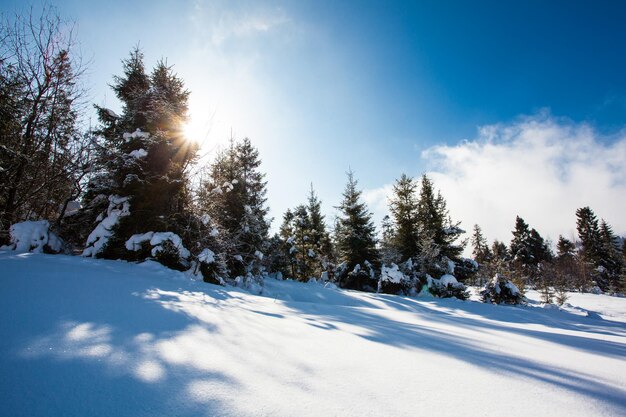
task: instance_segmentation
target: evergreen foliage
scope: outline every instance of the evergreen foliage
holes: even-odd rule
[[[510,281],[500,274],[496,274],[493,279],[489,282],[481,292],[482,301],[484,302],[498,304],[525,304],[527,301],[522,292]]]
[[[399,255],[401,259],[405,260],[418,255],[420,250],[419,244],[420,240],[417,218],[418,214],[418,203],[416,194],[417,186],[414,179],[402,173],[401,178],[397,180],[393,187],[393,195],[389,201],[389,209],[393,217],[393,237],[391,241],[395,250]]]
[[[332,279],[331,274],[333,270],[333,246],[326,228],[324,217],[321,213],[321,202],[311,186],[307,205],[299,205],[295,209],[286,211],[283,217],[283,223],[280,230],[280,234],[283,240],[283,247],[282,252],[288,260],[289,268],[279,269],[282,273],[285,273],[294,278],[305,281],[311,278],[317,278]]]
[[[417,223],[420,237],[419,242],[420,251],[418,258],[423,272],[438,277],[444,274],[453,272],[450,267],[461,260],[461,254],[467,242],[456,242],[464,231],[459,226],[461,222],[453,222],[449,216],[446,202],[440,192],[435,195],[434,183],[424,174],[421,179],[421,184],[417,206]]]
[[[376,288],[377,285],[372,276],[370,284],[369,272],[363,272],[362,268],[368,263],[374,266],[379,264],[379,255],[376,245],[375,228],[371,219],[371,215],[366,206],[361,200],[361,191],[357,189],[357,183],[351,170],[347,174],[348,180],[343,193],[343,199],[338,208],[340,213],[335,228],[335,241],[339,262],[345,263],[345,272],[350,271],[351,277],[341,276],[337,277],[341,286],[348,288],[362,289],[367,287]]]
[[[232,140],[227,148],[220,151],[209,168],[207,178],[204,179],[199,192],[199,207],[202,212],[206,213],[218,232],[218,246],[225,259],[227,272],[232,277],[245,276],[249,273],[257,275],[265,271],[265,252],[269,244],[269,228],[270,222],[267,218],[268,208],[266,204],[266,186],[265,175],[259,171],[261,162],[258,151],[247,137],[238,142]]]
[[[134,258],[125,249],[124,244],[130,236],[151,231],[172,232],[181,236],[188,244],[196,231],[191,226],[198,226],[200,222],[193,218],[187,175],[188,168],[195,160],[197,145],[184,136],[181,128],[187,117],[187,104],[189,93],[184,87],[183,82],[164,61],[159,61],[149,76],[145,70],[142,52],[136,47],[123,63],[123,75],[114,77],[113,91],[123,104],[123,114],[117,117],[109,109],[99,108],[100,126],[96,132],[99,137],[99,170],[92,179],[85,197],[85,206],[89,209],[101,195],[118,195],[130,198],[130,215],[120,218],[108,243],[97,255],[109,258]]]
[[[530,229],[527,223],[521,217],[517,216],[516,219],[515,228],[512,233],[513,237],[510,246],[510,254],[516,275],[518,287],[523,291],[524,286],[529,282],[534,284],[540,275],[542,264],[551,260],[552,256],[549,248],[541,235],[534,229]]]

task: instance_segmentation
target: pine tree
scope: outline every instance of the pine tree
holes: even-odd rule
[[[494,273],[492,263],[493,257],[491,251],[479,225],[475,223],[473,231],[473,234],[471,238],[471,243],[473,248],[472,255],[474,259],[478,264],[478,270],[475,278],[478,280],[477,285],[482,286],[487,281],[491,279]]]
[[[311,221],[305,205],[299,205],[294,210],[294,235],[295,239],[293,243],[296,249],[297,271],[295,278],[305,281],[310,278],[313,270],[313,264],[317,255],[314,249],[314,243],[310,234],[311,230]]]
[[[602,277],[602,281],[608,283],[608,289],[614,292],[620,291],[622,287],[621,277],[623,266],[624,268],[619,246],[619,240],[608,223],[602,218],[600,225],[599,233],[600,243],[600,251],[601,255],[598,264],[598,274]]]
[[[471,244],[473,248],[472,255],[479,264],[488,263],[491,257],[491,252],[488,245],[487,241],[482,234],[482,230],[478,224],[474,224],[473,233],[471,240]]]
[[[327,230],[324,217],[321,213],[321,203],[311,184],[308,200],[307,211],[309,219],[310,229],[308,234],[311,240],[311,244],[312,250],[315,255],[311,273],[318,277],[325,272],[329,273],[334,262],[334,257],[332,243],[330,236]]]
[[[576,251],[575,244],[571,241],[559,234],[559,238],[557,242],[557,259],[565,259],[572,258],[576,255]]]
[[[557,303],[561,305],[566,301],[567,297],[566,292],[569,287],[585,287],[584,281],[581,284],[581,275],[579,269],[579,264],[574,243],[560,235],[557,244],[557,253],[554,260],[555,274],[555,286],[557,293]]]
[[[389,201],[389,209],[393,217],[394,229],[394,234],[392,242],[402,261],[417,256],[420,250],[419,245],[419,237],[417,217],[418,215],[418,204],[416,195],[417,185],[413,179],[402,173],[401,178],[397,180],[393,187],[393,195]]]
[[[257,150],[253,146],[247,137],[237,143],[232,140],[227,148],[220,151],[210,166],[208,176],[202,184],[199,194],[200,205],[220,230],[220,249],[225,255],[230,277],[243,276],[248,273],[257,274],[263,270],[263,259],[268,243],[269,220],[267,218],[268,209],[266,205],[266,186],[265,175],[259,171],[261,161]]]
[[[379,261],[379,256],[376,246],[375,228],[371,218],[371,214],[364,203],[360,201],[361,191],[357,189],[357,183],[351,170],[347,173],[348,179],[343,195],[343,200],[338,208],[340,212],[335,229],[335,238],[339,261],[345,264],[345,271],[353,271],[358,276],[339,277],[340,285],[350,288],[375,290],[377,284],[374,278],[363,274],[359,274],[360,270],[365,268],[368,264],[378,267]]]
[[[198,219],[193,219],[189,194],[187,172],[189,166],[194,160],[198,147],[182,134],[182,126],[187,117],[187,104],[189,93],[184,87],[183,82],[164,61],[159,61],[149,76],[145,72],[142,52],[136,47],[124,63],[124,75],[115,77],[113,89],[123,104],[123,114],[117,118],[104,109],[100,109],[101,123],[100,133],[105,137],[101,149],[101,159],[105,165],[103,182],[99,176],[96,185],[100,193],[121,196],[128,199],[131,208],[130,213],[119,220],[114,233],[101,253],[103,257],[133,259],[142,254],[129,252],[124,245],[131,236],[152,231],[168,231],[181,236],[186,244],[190,245],[191,235],[197,235]]]
[[[281,241],[280,249],[282,254],[287,261],[284,269],[275,269],[275,271],[280,271],[281,273],[291,277],[296,277],[297,271],[297,257],[296,259],[297,247],[295,244],[296,234],[294,230],[294,224],[293,224],[295,217],[293,213],[289,208],[283,215],[283,222],[280,228],[279,234]]]
[[[578,234],[580,245],[580,251],[581,255],[586,262],[592,265],[596,264],[598,262],[600,255],[600,232],[597,218],[594,212],[588,207],[578,208],[576,212],[577,222],[576,220]]]
[[[459,226],[460,222],[453,222],[449,216],[446,202],[440,192],[435,195],[434,185],[427,175],[422,175],[421,185],[417,207],[417,222],[420,239],[420,252],[427,252],[428,256],[423,253],[419,256],[423,262],[432,265],[425,268],[432,276],[450,273],[448,262],[460,263],[460,257],[466,242],[456,243],[457,240],[464,231]]]
[[[532,255],[529,243],[531,238],[530,235],[530,229],[528,225],[521,217],[517,216],[516,219],[515,228],[512,232],[513,236],[514,236],[510,244],[510,253],[514,262],[520,264],[521,268],[526,268],[533,263]]]
[[[396,234],[393,223],[388,215],[385,215],[382,220],[381,229],[380,253],[382,264],[390,265],[393,263],[397,263],[401,260],[401,256],[396,247],[394,241]]]

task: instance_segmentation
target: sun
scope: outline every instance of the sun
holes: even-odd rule
[[[202,122],[196,119],[190,117],[182,126],[182,131],[185,138],[187,142],[199,145],[202,145],[208,135],[208,129],[204,126]]]

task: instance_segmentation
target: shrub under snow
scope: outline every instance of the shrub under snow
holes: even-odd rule
[[[217,260],[217,255],[211,250],[205,247],[197,257],[197,266],[205,282],[221,285],[225,285],[225,281],[220,275],[221,270],[221,266]]]
[[[127,250],[136,252],[145,249],[146,245],[150,245],[150,256],[164,265],[176,270],[183,270],[189,267],[189,259],[191,255],[188,249],[185,248],[180,237],[176,234],[171,232],[150,232],[132,235],[126,242],[125,246]]]
[[[447,274],[437,279],[435,279],[429,276],[427,278],[428,291],[434,296],[442,298],[449,298],[454,297],[463,300],[469,299],[469,294],[464,284],[458,282],[454,276]]]
[[[496,274],[494,277],[485,287],[480,293],[483,301],[484,302],[499,304],[523,304],[527,302],[526,298],[519,290],[516,285],[499,274]]]
[[[390,294],[410,294],[412,289],[414,288],[414,284],[411,278],[401,271],[397,264],[393,263],[389,266],[383,264],[381,268],[381,273],[378,284],[378,292]]]
[[[21,252],[48,253],[58,253],[62,251],[63,247],[63,241],[55,234],[49,230],[49,222],[45,220],[38,221],[26,221],[14,224],[10,228],[10,235],[11,243],[8,248]]]

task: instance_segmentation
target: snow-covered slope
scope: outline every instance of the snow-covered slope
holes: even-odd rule
[[[504,307],[452,300],[420,299],[342,291],[317,285],[267,280],[265,297],[202,283],[152,263],[136,264],[73,257],[0,252],[0,416],[193,416],[459,416],[613,416],[626,415],[626,299],[592,295],[572,295],[567,311],[529,307]]]

